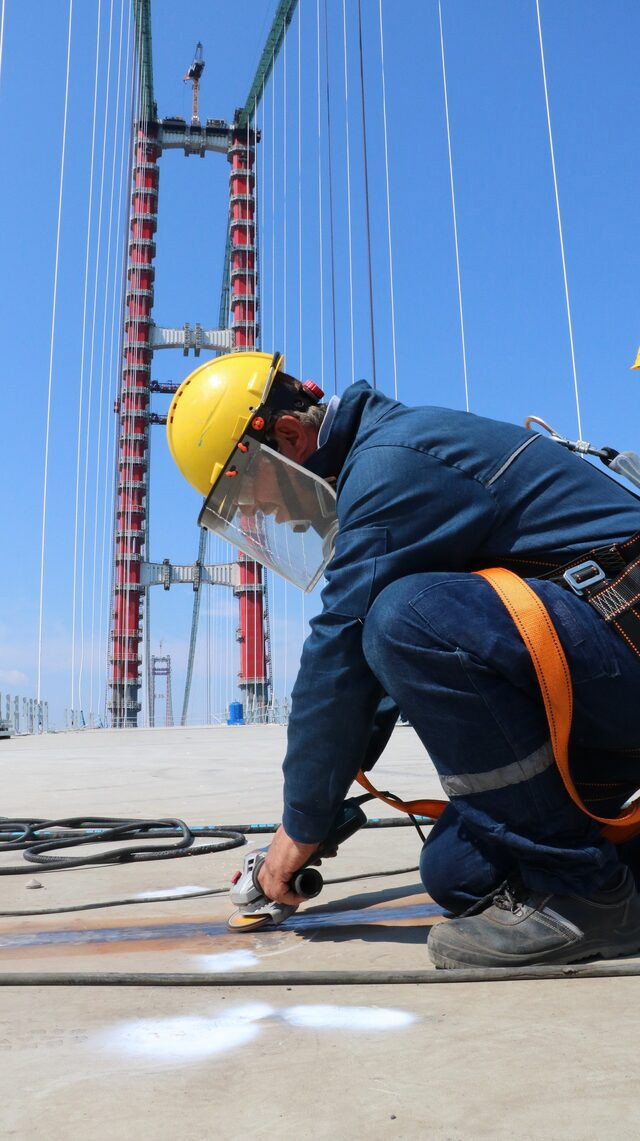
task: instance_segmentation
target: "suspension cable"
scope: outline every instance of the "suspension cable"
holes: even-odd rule
[[[211,638],[211,618],[210,591],[206,594],[207,602],[205,613],[205,669],[204,673],[205,679],[205,724],[211,725],[211,649],[212,645]],[[206,531],[205,554],[205,559],[206,563],[210,563],[210,546],[211,532]]]
[[[325,64],[326,86],[327,132],[328,155],[329,209],[331,268],[332,337],[333,353],[334,395],[338,392],[337,373],[337,349],[335,277],[335,257],[333,199],[332,144],[330,87],[329,76],[329,52],[327,0],[324,1]]]
[[[457,217],[456,206],[450,125],[447,84],[441,2],[439,0],[438,8],[442,69],[449,166],[454,238],[457,280],[461,341],[463,365],[466,412],[470,410],[466,346],[463,310]]]
[[[372,378],[373,388],[377,389],[373,291],[373,284],[369,195],[368,160],[366,126],[365,93],[362,29],[361,0],[358,0],[358,30],[360,74],[361,112],[363,148],[363,164],[365,199],[365,209],[367,246],[370,327],[372,362]]]
[[[89,181],[86,242],[84,274],[79,388],[78,399],[75,493],[72,587],[71,675],[70,680],[70,707],[73,726],[73,714],[75,699],[75,658],[77,595],[77,573],[79,529],[80,475],[80,461],[82,446],[82,428],[84,417],[84,389],[86,358],[86,339],[89,269],[93,206],[93,198],[97,112],[97,98],[100,64],[101,0],[97,0],[97,11],[95,59],[95,78],[94,82]]]
[[[287,251],[288,247],[287,214],[288,207],[287,200],[287,108],[287,28],[285,27],[282,49],[283,99],[283,191],[282,212],[283,234],[283,261],[282,284],[283,306],[283,342],[282,349],[286,354],[287,348]]]
[[[288,28],[285,28],[283,40],[283,181],[283,345],[285,352],[288,346],[287,337],[288,322],[287,287],[288,233],[287,225],[287,197],[288,173],[287,168],[288,162],[287,151],[288,119],[287,96],[287,40]],[[289,584],[285,582],[284,589],[284,621],[285,631],[288,631]],[[286,695],[287,661],[287,642],[285,639],[284,673],[285,689],[285,701]],[[253,642],[257,646],[257,639]]]
[[[271,346],[273,350],[276,335],[275,324],[275,276],[276,246],[275,213],[275,105],[276,93],[275,89],[276,83],[275,57],[272,53],[271,90],[271,214],[270,252],[271,258],[271,295],[270,299],[271,309]]]
[[[261,292],[260,287],[261,253],[260,208],[262,193],[262,185],[259,179],[259,168],[257,143],[260,136],[258,128],[258,95],[255,96],[253,114],[254,142],[255,153],[254,158],[254,285],[255,303],[254,312],[256,316],[260,309]],[[258,322],[256,326],[255,340],[257,349],[262,350],[262,333],[261,326]]]
[[[299,374],[301,380],[303,376],[303,336],[302,313],[302,179],[302,165],[301,92],[301,37],[302,5],[298,4],[297,42],[297,100],[298,136],[297,140],[298,184],[298,316],[299,342]]]
[[[260,150],[260,159],[256,148],[254,187],[256,191],[256,220],[255,233],[256,237],[255,260],[255,288],[257,299],[258,311],[262,312],[263,297],[262,278],[264,255],[265,232],[264,227],[264,206],[265,198],[264,175],[265,166],[264,151],[264,126],[265,122],[264,81],[263,76],[260,103],[262,117],[260,135],[263,145]],[[263,337],[262,320],[258,326],[258,347],[263,350]],[[258,135],[258,116],[256,103],[255,114],[256,136]]]
[[[272,53],[271,88],[272,97],[271,104],[271,242],[270,246],[271,256],[271,343],[272,351],[275,340],[275,210],[275,79],[274,54]]]
[[[302,286],[302,125],[301,74],[301,39],[302,5],[298,4],[297,49],[298,54],[297,61],[297,76],[298,84],[297,88],[298,144],[297,158],[298,162],[298,314],[299,336],[299,376],[302,381],[304,373],[303,367]],[[304,641],[305,625],[305,595],[302,591],[301,598],[301,627],[302,641]]]
[[[104,125],[101,160],[100,187],[96,247],[96,265],[95,269],[90,360],[85,441],[82,542],[81,550],[80,595],[80,659],[78,675],[78,709],[82,710],[82,678],[84,666],[85,646],[85,588],[86,566],[87,514],[89,479],[90,438],[92,426],[93,400],[93,390],[98,289],[103,220],[104,187],[106,163],[106,150],[109,116],[113,21],[114,0],[110,0],[104,119]]]
[[[4,35],[5,7],[5,0],[2,1],[0,16],[0,82],[1,84],[2,72],[3,53]]]
[[[258,707],[257,694],[257,667],[258,651],[257,640],[259,632],[264,652],[264,614],[266,595],[265,577],[255,558],[253,564],[253,582],[254,588],[252,609],[254,630],[253,635],[253,685],[246,691],[252,694],[253,711],[251,717],[252,722],[256,720]],[[257,125],[256,114],[256,105],[254,100],[253,116],[247,118],[247,168],[250,164],[251,130],[253,128],[253,161],[251,165],[254,173],[253,186],[253,289],[254,296],[253,311],[254,320],[253,333],[254,349],[256,345],[256,337],[257,313],[255,297],[256,265],[256,251],[258,230],[256,220]],[[255,588],[259,578],[262,587],[261,598],[261,616],[260,629],[258,632],[258,595]],[[247,225],[247,245],[249,245],[249,229]],[[286,85],[285,87],[285,116],[286,114]],[[286,53],[285,55],[285,71],[286,69]]]
[[[316,35],[317,115],[318,165],[318,238],[319,254],[318,259],[319,281],[320,337],[321,369],[321,388],[325,388],[324,376],[325,372],[325,344],[323,258],[324,245],[323,240],[323,206],[322,183],[322,145],[321,122],[321,79],[320,50],[320,0],[316,0]]]
[[[286,718],[288,709],[287,700],[288,670],[289,630],[288,606],[289,584],[285,579],[284,584],[284,611],[283,622],[285,635],[284,640],[283,680],[283,703],[284,715]]]
[[[346,160],[347,192],[348,259],[349,273],[349,304],[350,326],[351,378],[351,383],[355,382],[355,353],[354,330],[353,279],[352,221],[351,188],[351,162],[349,112],[348,63],[346,11],[346,0],[343,0],[342,10],[343,14],[343,44],[344,66],[345,114]]]
[[[70,70],[73,0],[69,0],[68,33],[61,155],[55,253],[53,294],[48,377],[43,486],[40,573],[38,639],[37,687],[36,701],[41,701],[42,652],[44,599],[44,580],[49,454],[53,376],[53,368],[57,306],[58,275],[66,147]]]
[[[260,169],[259,188],[260,195],[257,205],[257,217],[259,236],[259,242],[260,272],[257,276],[261,313],[263,308],[264,294],[262,283],[262,278],[265,266],[266,237],[265,224],[265,204],[266,198],[265,165],[265,88],[264,76],[262,81],[261,108],[261,137],[263,141],[260,157],[260,165],[256,160],[256,177]],[[260,343],[262,347],[262,321],[260,327]]]
[[[582,427],[577,373],[575,355],[572,318],[569,291],[562,223],[552,130],[542,30],[539,0],[536,0],[536,7],[540,53],[546,112],[550,153],[561,256],[571,359],[578,431],[578,435],[582,439]]]
[[[262,284],[265,244],[265,147],[264,143],[265,133],[265,80],[263,75],[260,102],[262,119],[260,137],[263,141],[259,160],[256,147],[255,164],[255,178],[254,183],[256,198],[256,225],[254,231],[256,236],[254,261],[255,269],[254,282],[261,312],[263,297]],[[268,606],[268,573],[265,566],[262,571],[263,589],[263,630],[264,628],[266,607]],[[258,99],[254,106],[254,125],[256,132],[256,141],[258,136]],[[268,690],[265,682],[265,720],[268,720]],[[262,324],[259,325],[258,345],[261,350],[263,345],[262,332]],[[265,655],[265,676],[268,683],[269,667]],[[273,351],[273,343],[270,350]]]
[[[276,681],[277,676],[276,663],[275,645],[271,646],[271,693],[270,697],[271,715],[271,722],[277,722],[277,716]],[[273,600],[274,610],[274,616],[276,612],[276,581],[274,572],[267,570],[267,574],[270,578],[271,583],[270,596]]]
[[[215,693],[214,708],[220,718],[224,703],[223,686],[223,675],[221,667],[221,655],[218,648],[222,645],[223,627],[223,606],[216,606],[214,610],[214,624],[213,636],[216,649],[215,675]],[[218,556],[221,549],[221,542],[216,535],[214,539],[214,561],[218,561]]]
[[[379,0],[379,24],[381,59],[381,71],[384,139],[385,173],[387,220],[388,251],[390,286],[391,322],[394,383],[394,394],[396,401],[398,398],[397,354],[396,347],[395,303],[393,269],[392,240],[390,202],[390,189],[388,143],[386,87],[384,57],[384,42],[382,8],[382,0]]]

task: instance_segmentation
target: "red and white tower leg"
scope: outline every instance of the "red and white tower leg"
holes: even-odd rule
[[[117,501],[115,527],[115,564],[110,656],[110,701],[111,724],[115,727],[135,727],[140,706],[143,587],[141,583],[141,565],[145,555],[148,505],[148,447],[151,357],[151,314],[153,299],[155,240],[159,170],[157,162],[160,149],[157,140],[157,124],[151,122],[137,128],[132,194],[131,231],[129,246],[128,286],[126,292],[124,359],[119,405]]]
[[[256,346],[257,332],[256,246],[255,241],[255,130],[248,126],[233,128],[228,153],[232,169],[230,175],[230,272],[232,324],[236,350],[250,350]],[[241,653],[239,686],[246,694],[246,714],[249,719],[259,719],[264,713],[268,699],[268,661],[265,593],[262,566],[242,555],[238,561],[241,584],[235,589],[240,605],[240,622],[238,633]]]

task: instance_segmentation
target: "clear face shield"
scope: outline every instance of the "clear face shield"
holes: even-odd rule
[[[311,591],[321,577],[332,556],[338,526],[335,504],[335,492],[324,480],[256,440],[247,438],[243,445],[247,450],[236,449],[226,470],[219,478],[206,499],[197,523],[221,536],[253,559],[274,571],[305,592]]]

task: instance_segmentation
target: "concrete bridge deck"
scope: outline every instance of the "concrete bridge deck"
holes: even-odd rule
[[[373,1138],[416,1138],[427,1131],[435,1138],[636,1138],[640,1133],[637,1051],[640,985],[636,977],[443,985],[142,987],[4,986],[0,989],[0,1137],[63,1139],[82,1126],[96,1139],[153,1136],[155,1141],[177,1136],[336,1138],[365,1134]],[[68,870],[1,877],[0,973],[219,973],[430,969],[425,945],[430,924],[441,921],[440,911],[424,896],[415,871],[384,878],[371,873],[416,866],[420,842],[412,828],[360,832],[324,870],[329,878],[367,873],[369,877],[331,886],[280,929],[231,934],[224,924],[230,909],[225,895],[192,895],[194,889],[226,887],[245,850],[156,862]],[[263,727],[85,732],[1,741],[2,814],[11,818],[88,816],[181,817],[194,826],[278,821],[280,809],[280,766],[286,737],[282,727]],[[412,730],[398,727],[376,776],[400,795],[439,795],[438,780]],[[9,911],[52,909],[138,898],[138,902],[48,915],[8,916]],[[21,854],[1,854],[0,869],[22,862]],[[34,876],[43,887],[26,887]]]

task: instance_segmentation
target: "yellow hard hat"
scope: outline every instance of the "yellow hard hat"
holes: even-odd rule
[[[223,472],[238,442],[252,422],[258,436],[265,427],[263,413],[276,375],[281,370],[284,359],[281,354],[241,351],[215,358],[201,365],[185,379],[173,397],[167,420],[167,435],[170,451],[177,466],[189,483],[205,497]]]

